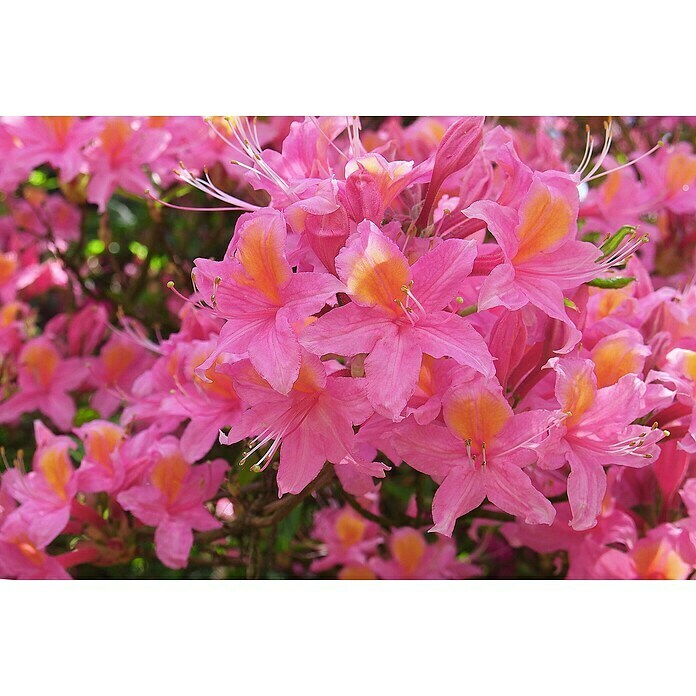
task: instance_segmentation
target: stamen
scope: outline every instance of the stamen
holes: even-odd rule
[[[393,302],[398,305],[402,310],[413,326],[415,326],[415,322],[412,316],[413,310],[409,307],[405,306],[403,302],[396,297]]]
[[[592,150],[593,146],[593,142],[591,136],[590,129],[587,123],[585,127],[586,131],[586,143],[584,153],[579,165],[574,172],[574,175],[576,175],[583,171],[591,159]]]
[[[145,334],[142,327],[138,326],[135,322],[124,314],[123,308],[119,306],[117,309],[117,317],[123,329],[117,327],[110,324],[106,327],[111,331],[152,352],[162,355],[164,352],[160,345],[150,340]]]
[[[401,291],[405,293],[407,297],[413,300],[416,305],[423,314],[423,315],[428,314],[423,306],[414,295],[411,290],[413,284],[413,280],[411,280],[408,285],[401,285]]]
[[[606,176],[612,173],[633,165],[652,154],[657,150],[664,146],[664,141],[660,140],[654,147],[634,159],[614,168],[584,179],[584,183]]]
[[[211,308],[204,304],[202,301],[198,300],[195,301],[179,292],[175,286],[174,281],[169,281],[166,285],[172,292],[185,302],[192,305],[200,310],[206,311],[215,316],[217,316],[216,312]]]
[[[613,123],[610,116],[608,120],[604,123],[605,133],[605,138],[604,145],[600,153],[594,166],[587,175],[583,177],[581,183],[586,183],[601,166],[609,151],[612,140]]]
[[[217,309],[216,296],[217,290],[223,279],[219,276],[215,276],[213,284],[213,290],[211,296],[211,304],[214,309]]]
[[[573,175],[579,178],[578,186],[588,183],[635,164],[644,158],[650,155],[664,145],[664,140],[660,140],[654,147],[636,158],[614,168],[597,173],[604,161],[610,149],[613,137],[613,121],[611,117],[604,123],[605,135],[603,147],[594,165],[588,173],[583,174],[584,170],[588,167],[592,159],[593,147],[593,142],[588,124],[585,131],[587,132],[585,150],[581,161]]]
[[[464,442],[468,457],[471,464],[473,465],[474,461],[474,457],[472,457],[472,440],[470,439],[465,439]]]
[[[253,162],[257,163],[261,171],[255,170],[257,174],[265,173],[266,177],[278,186],[289,196],[295,200],[299,199],[297,195],[292,192],[287,182],[268,165],[263,158],[261,146],[258,142],[258,137],[253,133],[246,117],[239,117],[232,121],[228,116],[223,119],[228,123],[235,138],[241,146],[242,150]]]
[[[4,446],[0,446],[0,458],[4,464],[5,471],[9,471],[11,467],[8,460],[6,455],[6,451]]]
[[[561,416],[551,416],[549,422],[539,431],[535,433],[527,439],[500,453],[496,456],[501,457],[507,455],[529,444],[547,432],[553,427],[559,426],[568,416],[568,412],[563,412]]]

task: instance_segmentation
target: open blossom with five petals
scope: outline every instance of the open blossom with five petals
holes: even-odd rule
[[[315,572],[321,572],[338,565],[361,566],[365,565],[370,555],[374,553],[381,540],[379,527],[375,523],[365,519],[351,508],[347,506],[342,508],[331,508],[319,511],[315,516],[313,536],[323,543],[320,551],[323,556],[312,562],[311,570]]]
[[[436,422],[421,427],[410,419],[400,426],[394,443],[399,453],[409,465],[441,482],[433,500],[434,531],[450,536],[458,518],[479,506],[486,497],[503,511],[521,517],[530,524],[551,524],[555,514],[553,506],[533,485],[523,467],[534,463],[537,458],[534,448],[554,422],[549,411],[538,410],[515,414],[496,383],[477,375],[453,385],[443,398],[443,413],[446,426]]]
[[[168,409],[190,419],[181,436],[180,444],[184,456],[191,460],[196,460],[204,456],[218,439],[219,432],[222,428],[230,426],[237,421],[243,407],[234,387],[233,380],[225,370],[224,356],[218,356],[216,363],[207,368],[203,379],[197,374],[197,367],[204,362],[216,345],[215,338],[207,341],[193,341],[186,346],[186,360],[179,367],[180,374],[176,380],[178,389],[172,395],[167,404]]]
[[[89,365],[92,381],[96,388],[91,400],[91,406],[95,409],[104,417],[108,418],[115,412],[123,400],[124,395],[128,393],[136,380],[151,363],[152,359],[148,351],[138,344],[128,336],[115,332],[102,348],[97,360]]]
[[[134,194],[140,195],[151,186],[150,179],[146,176],[143,167],[154,162],[164,151],[171,137],[167,130],[144,127],[140,121],[124,117],[106,117],[101,124],[100,132],[90,145],[84,152],[91,176],[87,189],[88,200],[98,205],[100,212],[104,212],[109,199],[118,186]]]
[[[326,461],[337,465],[346,457],[353,454],[356,445],[353,426],[363,423],[373,412],[365,396],[365,386],[362,380],[350,378],[330,369],[316,357],[304,351],[299,375],[288,394],[284,395],[272,389],[247,362],[236,364],[232,372],[237,392],[249,407],[226,435],[221,434],[220,441],[224,444],[232,444],[253,435],[252,448],[247,455],[269,445],[259,464],[270,462],[276,452],[280,452],[277,480],[279,495],[300,492],[318,475]]]
[[[223,352],[240,358],[248,356],[255,369],[280,393],[288,394],[300,371],[300,348],[294,327],[303,323],[327,304],[335,301],[335,294],[345,288],[334,276],[324,273],[294,272],[286,256],[286,223],[282,213],[267,209],[241,217],[225,259],[220,262],[197,258],[194,273],[195,281],[202,295],[225,321],[215,349],[206,361],[196,369],[202,380],[206,380],[205,373]]]
[[[575,287],[598,276],[601,269],[596,262],[601,254],[595,245],[577,240],[578,194],[575,183],[570,177],[559,172],[534,172],[531,183],[517,207],[505,206],[490,200],[477,201],[463,211],[467,217],[484,220],[501,247],[500,263],[494,266],[481,287],[478,305],[480,310],[501,306],[514,310],[531,303],[553,318],[564,322],[570,329],[570,335],[563,350],[570,350],[582,336],[567,314],[564,305],[563,290]]]
[[[14,422],[21,414],[39,411],[50,417],[61,430],[66,431],[70,428],[76,410],[74,400],[67,394],[81,385],[87,375],[87,367],[80,358],[62,358],[52,341],[45,337],[40,337],[26,343],[19,356],[18,391],[0,405],[0,423]]]
[[[424,355],[439,358],[447,356],[488,376],[493,374],[492,359],[483,339],[466,319],[444,308],[454,300],[471,269],[476,252],[474,242],[464,240],[448,240],[440,243],[410,266],[406,257],[372,222],[364,221],[358,227],[357,233],[336,259],[336,267],[352,301],[323,315],[300,335],[300,341],[309,350],[319,355],[333,353],[348,356],[369,353],[364,362],[368,397],[377,412],[397,420],[416,389]]]
[[[572,514],[571,526],[577,530],[589,529],[596,524],[606,489],[605,465],[613,464],[634,467],[643,467],[660,455],[660,449],[655,443],[664,436],[660,429],[630,424],[642,415],[645,384],[632,374],[626,374],[615,383],[598,389],[593,362],[578,358],[552,358],[548,363],[556,372],[555,396],[565,417],[541,447],[540,464],[546,468],[558,468],[567,462],[570,466],[567,488]]]
[[[145,483],[134,486],[120,493],[117,499],[124,509],[131,511],[139,520],[148,525],[156,527],[155,536],[155,546],[157,555],[164,564],[172,568],[181,568],[186,566],[193,540],[193,529],[204,531],[219,528],[220,522],[205,508],[204,503],[212,498],[218,490],[229,465],[220,459],[193,467],[183,456],[175,438],[163,438],[155,446],[156,457]]]
[[[109,421],[93,420],[76,429],[75,433],[83,441],[85,453],[78,470],[79,489],[85,492],[104,491],[110,492],[117,488],[121,478],[116,454],[118,449],[125,437],[125,432],[122,427]]]

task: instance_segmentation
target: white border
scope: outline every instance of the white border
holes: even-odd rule
[[[179,114],[255,113],[260,115],[354,113],[386,115],[483,113],[509,115],[662,114],[696,115],[693,44],[696,8],[683,0],[608,2],[604,0],[501,0],[475,3],[446,0],[354,0],[332,3],[321,0],[283,0],[182,2],[174,0],[118,0],[118,4],[79,0],[64,3],[36,0],[30,3],[6,3],[2,11],[3,35],[0,47],[3,69],[0,112],[11,114]]]
[[[693,48],[694,8],[681,0],[621,3],[602,0],[457,3],[440,0],[325,2],[182,2],[151,0],[4,3],[2,16],[0,111],[4,114],[210,114],[214,113],[513,114],[696,114]],[[691,692],[693,586],[689,583],[512,582],[364,583],[119,583],[95,583],[0,583],[0,690],[13,696],[41,694],[249,694],[447,694],[451,693],[536,694],[643,694]]]
[[[331,695],[480,693],[505,694],[647,694],[691,692],[693,644],[688,638],[695,621],[694,586],[688,582],[526,582],[522,581],[424,582],[122,582],[42,583],[0,582],[3,627],[0,633],[2,692],[19,696],[44,694],[197,695],[222,693]]]

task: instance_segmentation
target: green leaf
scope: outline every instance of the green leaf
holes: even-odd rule
[[[597,278],[587,283],[587,285],[604,289],[617,289],[625,287],[635,280],[635,277],[627,276],[615,276],[617,277],[605,278]]]
[[[609,239],[601,245],[600,249],[603,253],[603,257],[606,257],[613,253],[619,246],[626,236],[635,232],[636,227],[627,225],[622,227],[615,233],[609,237]]]
[[[579,311],[577,306],[573,301],[568,298],[564,298],[564,305],[569,308],[574,310]]]

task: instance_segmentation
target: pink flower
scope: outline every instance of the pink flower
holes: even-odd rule
[[[179,414],[190,419],[181,436],[180,444],[182,452],[186,458],[193,461],[202,458],[217,441],[220,430],[235,423],[244,408],[235,390],[232,378],[228,373],[222,355],[218,356],[217,361],[206,370],[202,377],[198,374],[197,370],[215,348],[218,339],[213,338],[206,341],[192,341],[184,345],[184,364],[179,364],[178,374],[174,375],[178,388],[163,405],[163,411]],[[182,353],[178,351],[175,355],[169,358],[170,366],[175,364],[173,359]]]
[[[696,209],[696,157],[690,144],[685,142],[662,148],[655,156],[643,159],[637,164],[639,170],[646,183],[647,188],[653,196],[654,205],[658,204],[677,214],[693,213]]]
[[[233,502],[228,498],[220,498],[217,502],[215,508],[215,516],[219,519],[225,521],[230,521],[235,520],[236,516]]]
[[[590,189],[586,199],[581,203],[580,214],[585,220],[588,229],[612,234],[625,225],[637,226],[644,223],[641,219],[642,214],[654,207],[650,192],[638,179],[635,168],[630,167],[610,172],[600,186]],[[618,166],[612,158],[608,157],[603,162],[611,169]]]
[[[501,262],[493,268],[482,284],[478,305],[480,311],[501,305],[513,311],[531,303],[553,318],[565,323],[571,330],[564,352],[577,343],[581,335],[567,315],[564,304],[563,290],[575,287],[600,275],[602,267],[596,263],[602,254],[593,244],[577,241],[578,195],[576,185],[569,176],[556,172],[535,172],[518,208],[504,206],[490,200],[482,200],[472,204],[464,212],[467,217],[484,220],[499,244],[502,252]]]
[[[218,314],[226,320],[219,337],[217,347],[205,362],[198,367],[198,374],[205,380],[205,373],[224,351],[242,358],[248,356],[257,372],[279,392],[288,394],[300,371],[300,347],[292,325],[303,322],[330,302],[335,301],[335,294],[343,289],[342,283],[329,274],[305,272],[294,273],[285,255],[286,227],[282,213],[266,209],[241,217],[225,260],[218,262],[202,259],[196,259],[195,281],[202,295],[208,299]]]
[[[636,578],[651,580],[683,580],[688,578],[693,569],[693,564],[688,562],[679,554],[680,540],[683,533],[676,525],[665,524],[650,530],[645,538],[639,540],[630,553]],[[619,577],[627,577],[625,573]]]
[[[125,436],[123,428],[109,421],[95,420],[87,423],[75,430],[75,434],[83,441],[85,453],[78,470],[79,489],[86,492],[105,491],[110,492],[118,488],[118,484],[122,482],[119,469],[119,464],[116,453]]]
[[[449,539],[440,538],[433,544],[427,543],[422,532],[412,528],[407,527],[393,530],[388,543],[390,554],[389,561],[375,556],[370,560],[369,566],[379,578],[386,580],[409,579],[463,579],[473,577],[481,573],[473,564],[457,560],[456,545]]]
[[[322,509],[315,516],[315,521],[312,536],[322,542],[322,557],[312,562],[311,568],[312,572],[321,572],[336,566],[363,566],[375,551],[381,540],[379,527],[374,523],[360,516],[350,507]]]
[[[411,267],[403,253],[372,222],[366,221],[358,225],[358,233],[335,260],[339,275],[353,302],[327,312],[301,334],[300,340],[307,349],[317,354],[336,353],[348,356],[369,353],[365,361],[368,397],[377,412],[396,421],[416,389],[424,354],[437,358],[448,356],[460,364],[469,366],[488,376],[493,374],[492,359],[482,338],[465,318],[442,309],[453,301],[470,270],[475,256],[475,243],[462,240],[446,240],[423,256]]]
[[[12,124],[0,121],[0,190],[5,191],[14,191],[17,187],[27,176],[30,172],[30,168],[22,161],[20,144],[12,133]]]
[[[61,179],[67,182],[86,169],[83,153],[83,149],[99,132],[99,120],[93,118],[83,119],[73,116],[51,116],[47,117],[26,117],[12,125],[12,132],[22,142],[21,158],[28,168],[32,169],[46,162],[60,171]]]
[[[556,372],[555,396],[565,417],[559,427],[554,429],[550,437],[542,446],[541,465],[547,468],[556,468],[568,462],[571,472],[568,478],[568,496],[573,514],[572,525],[575,530],[589,529],[596,523],[606,488],[605,465],[612,464],[641,468],[659,456],[660,450],[655,444],[663,435],[661,430],[629,425],[641,415],[645,384],[631,374],[621,377],[615,384],[598,389],[592,361],[575,358],[552,358],[548,363]]]
[[[620,551],[620,558],[615,559],[613,571],[609,569],[601,562],[607,552],[612,549],[612,545],[629,549],[633,547],[637,538],[637,533],[635,523],[631,516],[615,508],[611,504],[605,505],[594,528],[576,532],[570,525],[572,514],[569,503],[562,502],[556,505],[557,513],[552,525],[545,527],[527,525],[519,521],[502,525],[501,530],[502,534],[513,547],[526,546],[539,553],[547,554],[559,551],[567,551],[569,563],[566,579],[608,579],[617,575],[619,563],[624,569],[630,565],[630,560]]]
[[[120,333],[114,333],[101,350],[98,358],[91,364],[91,381],[95,384],[96,388],[91,400],[91,406],[97,410],[103,417],[109,417],[117,410],[125,395],[129,392],[137,378],[148,369],[152,361],[151,354],[131,338]]]
[[[364,422],[373,412],[365,397],[365,389],[363,381],[335,374],[328,374],[325,364],[311,354],[304,352],[299,375],[288,395],[276,392],[246,362],[236,365],[233,374],[237,392],[249,407],[226,436],[221,434],[220,439],[221,444],[231,444],[253,435],[252,448],[246,456],[272,442],[257,466],[271,461],[275,453],[280,449],[280,462],[277,475],[279,495],[300,492],[318,475],[326,461],[337,464],[354,451],[355,441],[353,426]]]
[[[22,512],[27,515],[27,525],[30,533],[48,542],[62,532],[69,520],[71,503],[77,491],[77,478],[68,451],[77,447],[71,438],[63,436],[56,436],[39,421],[34,421],[37,449],[33,457],[32,471],[23,475],[16,469],[9,470],[2,479],[8,493],[20,503]]]
[[[164,151],[170,139],[170,134],[161,129],[149,128],[140,122],[124,117],[108,117],[101,121],[101,130],[95,140],[85,151],[91,176],[87,189],[88,200],[97,204],[100,212],[104,212],[109,198],[118,187],[141,196],[151,185],[150,181],[143,171],[143,167],[155,161]]]
[[[393,442],[408,465],[441,481],[433,500],[434,531],[451,536],[456,520],[481,504],[486,497],[503,511],[522,517],[530,524],[551,524],[555,514],[553,506],[533,485],[523,467],[535,462],[537,457],[532,448],[553,422],[547,411],[531,411],[515,415],[503,395],[500,386],[480,376],[474,376],[470,380],[454,384],[443,398],[443,413],[446,427],[438,423],[420,426],[408,419],[399,429]]]
[[[62,359],[52,342],[42,337],[29,341],[22,350],[19,357],[18,391],[0,405],[0,422],[12,422],[25,413],[39,411],[50,417],[61,430],[66,431],[70,428],[75,412],[75,404],[67,392],[79,388],[87,374],[87,369],[82,360],[75,358]]]
[[[54,579],[65,580],[71,577],[57,559],[46,553],[45,549],[53,538],[51,534],[31,523],[31,512],[22,508],[11,515],[0,529],[0,577],[13,578],[23,580]]]
[[[186,566],[193,541],[193,529],[200,531],[216,529],[221,525],[205,507],[204,503],[212,498],[218,490],[228,467],[226,462],[218,460],[194,466],[185,460],[175,438],[163,438],[155,447],[157,457],[151,469],[146,483],[134,486],[120,493],[117,497],[118,502],[145,524],[155,527],[155,547],[158,558],[170,568],[182,568]]]

